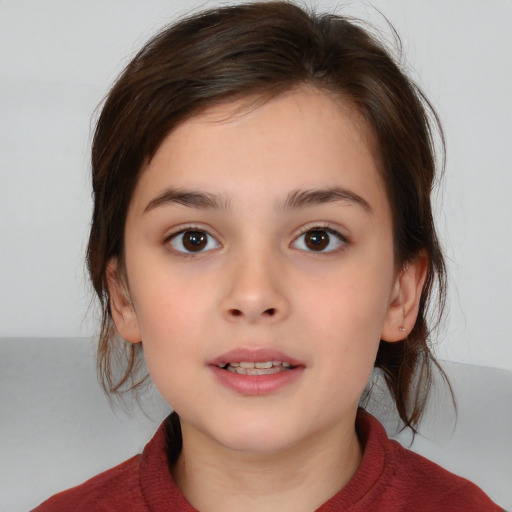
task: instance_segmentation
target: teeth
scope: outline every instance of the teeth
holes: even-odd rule
[[[233,367],[239,367],[247,369],[253,368],[264,369],[268,369],[273,366],[277,367],[278,366],[283,366],[288,368],[292,365],[288,362],[276,361],[256,362],[252,362],[243,361],[239,362],[232,362],[226,363]]]
[[[265,369],[272,368],[273,364],[271,361],[266,361],[268,362],[259,362],[255,363],[254,367],[260,369]]]
[[[282,372],[280,371],[285,371],[283,367],[272,367],[267,369],[251,368],[246,368],[238,367],[234,368],[229,365],[226,369],[232,372],[244,375],[267,375]]]
[[[264,375],[276,373],[290,369],[292,365],[288,362],[277,361],[255,362],[240,361],[242,362],[231,362],[219,367],[232,372],[247,375]]]

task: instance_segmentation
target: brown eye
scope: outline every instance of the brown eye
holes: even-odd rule
[[[341,233],[329,228],[315,228],[307,231],[294,240],[292,247],[308,252],[313,252],[326,253],[333,252],[348,244],[347,240]]]
[[[170,239],[170,244],[176,251],[184,253],[194,253],[207,251],[219,247],[218,242],[210,235],[204,231],[196,230],[187,230],[176,234]]]
[[[206,247],[207,241],[207,237],[204,232],[196,231],[188,231],[183,234],[183,245],[185,249],[192,252],[196,251],[200,251]]]
[[[328,246],[330,238],[329,234],[325,231],[316,230],[305,233],[304,238],[305,245],[310,249],[314,251],[323,251]]]

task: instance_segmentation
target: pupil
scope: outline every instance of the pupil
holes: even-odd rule
[[[317,230],[318,231],[311,231],[306,234],[305,240],[307,247],[313,250],[317,251],[322,250],[326,248],[329,242],[329,235],[325,231],[321,231]]]
[[[204,232],[196,231],[189,231],[183,234],[183,244],[185,248],[189,251],[198,251],[202,249],[206,246],[207,241],[207,237]]]

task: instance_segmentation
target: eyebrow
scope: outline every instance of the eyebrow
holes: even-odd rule
[[[144,210],[145,213],[161,206],[175,204],[179,204],[188,207],[198,209],[227,209],[230,203],[229,199],[222,195],[213,194],[204,192],[170,188],[166,190],[148,203]]]
[[[327,203],[338,202],[345,202],[355,204],[360,206],[369,213],[373,212],[371,206],[364,198],[353,192],[343,188],[335,188],[296,190],[289,193],[285,200],[279,208],[285,210],[293,210]],[[196,209],[228,209],[230,206],[230,199],[222,194],[214,194],[205,192],[181,189],[169,188],[148,203],[144,210],[144,213],[155,209],[162,206],[177,204]]]
[[[342,188],[335,187],[335,188],[304,190],[295,190],[288,195],[282,208],[286,210],[291,210],[328,203],[337,202],[345,202],[354,204],[360,206],[369,213],[373,213],[373,209],[365,199],[352,191]]]

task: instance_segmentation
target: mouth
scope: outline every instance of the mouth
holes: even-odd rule
[[[218,365],[219,368],[230,372],[242,375],[269,375],[285,371],[289,371],[295,368],[290,362],[284,361],[271,361],[257,362],[241,361],[239,362],[230,362],[222,365]]]
[[[306,366],[301,362],[279,351],[272,349],[252,349],[239,348],[226,353],[209,362],[209,366],[220,383],[229,389],[243,395],[259,396],[277,392],[282,389],[289,386],[303,375]]]
[[[249,375],[264,375],[292,370],[299,366],[306,366],[302,362],[282,352],[272,348],[245,348],[241,347],[227,352],[209,361],[209,366],[215,366],[221,369],[235,373]]]

